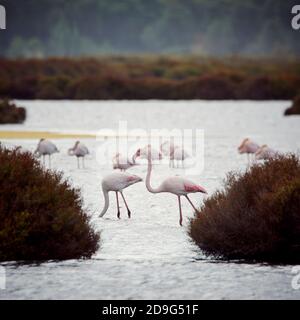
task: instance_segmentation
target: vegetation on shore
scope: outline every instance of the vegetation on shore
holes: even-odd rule
[[[72,188],[68,182],[64,181],[61,174],[43,169],[30,152],[24,153],[17,150],[11,151],[0,145],[0,161],[1,165],[0,172],[0,261],[24,261],[59,260],[91,257],[97,250],[100,236],[91,228],[90,218],[82,207],[82,202],[79,190]]]
[[[287,115],[300,115],[300,95],[299,95],[295,97],[293,101],[292,106],[286,109],[284,114]]]
[[[6,99],[2,100],[0,100],[0,124],[11,124],[22,123],[25,121],[26,117],[26,112],[25,108],[21,107],[18,107],[13,103]]]
[[[296,59],[289,60],[233,58],[221,59],[206,58],[194,56],[188,57],[173,56],[169,57],[161,56],[122,57],[114,56],[112,57],[75,59],[67,58],[51,58],[44,60],[36,59],[14,60],[0,59],[0,97],[8,97],[16,99],[153,99],[263,99],[291,99],[299,92],[300,84],[300,60]]]
[[[277,263],[300,263],[300,161],[298,156],[291,154],[279,156],[262,164],[256,164],[244,173],[231,173],[227,178],[224,189],[216,192],[210,198],[206,200],[198,213],[196,213],[190,224],[189,234],[197,245],[207,254],[224,259],[243,259],[249,261],[261,261]]]

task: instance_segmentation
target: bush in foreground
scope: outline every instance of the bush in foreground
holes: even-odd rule
[[[83,258],[89,258],[98,249],[99,235],[92,230],[90,223],[90,218],[82,208],[82,201],[78,190],[72,188],[69,183],[63,180],[61,174],[43,170],[36,159],[29,153],[21,153],[16,150],[10,151],[0,146],[0,261],[25,260],[57,260]]]
[[[26,117],[26,112],[25,108],[21,107],[18,107],[13,103],[8,100],[2,100],[4,101],[0,101],[0,124],[8,124],[23,123]]]
[[[300,115],[300,95],[298,95],[294,100],[292,106],[285,110],[284,116],[285,115]]]
[[[252,260],[279,263],[300,263],[300,159],[295,155],[281,155],[262,164],[255,165],[244,173],[236,174],[232,173],[227,177],[224,190],[215,192],[212,197],[206,200],[200,210],[191,221],[189,232],[195,243],[206,253],[219,258]]]

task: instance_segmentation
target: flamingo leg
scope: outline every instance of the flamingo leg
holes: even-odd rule
[[[182,225],[182,220],[183,222],[182,213],[181,200],[180,196],[178,196],[178,200],[179,208],[180,218],[179,223],[181,227]]]
[[[45,155],[43,155],[43,165],[45,168]]]
[[[250,167],[251,161],[249,153],[247,153],[248,161],[248,167]]]
[[[77,168],[80,169],[79,158],[80,157],[76,157],[77,159]]]
[[[199,213],[199,212],[194,205],[187,195],[185,196],[186,198],[189,202],[195,211],[195,212]]]
[[[83,158],[82,156],[82,163],[84,169],[85,167],[84,156]]]
[[[117,208],[118,212],[117,210],[117,216],[119,220],[120,218],[120,209],[118,195],[118,191],[116,191],[116,198],[117,204]]]
[[[131,211],[130,211],[124,196],[122,192],[120,192],[124,202],[127,209],[129,219],[130,217],[131,219]]]
[[[170,168],[174,168],[174,159],[170,159]]]
[[[51,169],[51,155],[49,153],[49,169]]]

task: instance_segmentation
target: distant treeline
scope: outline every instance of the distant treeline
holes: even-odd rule
[[[114,0],[1,0],[1,5],[5,6],[7,13],[7,30],[0,32],[0,56],[11,57],[29,57],[72,56],[135,53],[169,53],[184,54],[188,53],[215,56],[237,55],[258,56],[281,56],[285,55],[294,56],[300,55],[299,31],[294,30],[291,26],[292,15],[291,11],[294,4],[299,4],[299,0]]]
[[[300,91],[300,59],[289,60],[232,58],[218,59],[196,57],[166,57],[162,56],[154,57],[119,57],[115,57],[76,59],[63,58],[12,60],[0,59],[0,98],[29,99],[168,99],[291,99]]]

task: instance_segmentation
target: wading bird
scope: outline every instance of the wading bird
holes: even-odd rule
[[[58,153],[59,151],[56,146],[55,144],[48,140],[42,138],[39,142],[37,147],[34,153],[35,154],[39,157],[42,156],[43,158],[43,164],[45,167],[45,156],[48,155],[49,157],[49,168],[51,168],[51,155],[55,153]]]
[[[124,197],[123,192],[124,189],[132,185],[141,181],[143,180],[139,177],[135,175],[127,174],[128,173],[115,172],[104,177],[102,181],[102,189],[105,201],[103,209],[99,216],[99,217],[103,217],[104,215],[107,211],[109,206],[109,192],[111,191],[115,192],[116,196],[117,206],[117,217],[120,218],[120,209],[119,202],[118,193],[120,193],[123,200],[127,209],[128,216],[130,219],[131,215],[131,212]]]
[[[174,166],[174,160],[176,160],[177,169],[179,166],[179,162],[181,162],[183,168],[184,164],[184,161],[188,158],[190,157],[189,153],[187,152],[182,148],[178,146],[175,146],[175,148],[173,152],[170,156],[170,160],[173,162],[173,168]]]
[[[113,158],[113,169],[120,169],[121,171],[125,171],[130,168],[136,165],[136,160],[137,154],[135,153],[131,158],[131,159],[122,155],[119,153],[117,153]]]
[[[274,157],[279,153],[275,151],[275,150],[271,148],[266,145],[263,145],[256,151],[255,155],[255,159],[258,160],[266,160],[270,159]]]
[[[77,164],[78,170],[80,167],[79,158],[82,158],[82,165],[84,169],[84,157],[89,154],[89,150],[88,149],[84,144],[79,141],[76,141],[76,142],[72,149],[71,147],[68,151],[68,155],[72,156],[76,156],[77,158]]]
[[[174,144],[173,142],[165,141],[165,142],[161,144],[160,149],[162,153],[163,154],[169,158],[169,167],[175,168],[174,167],[174,160],[176,160],[177,169],[179,167],[179,163],[180,161],[183,167],[185,159],[189,158],[190,156],[188,152],[183,148]]]
[[[179,210],[180,218],[179,223],[182,227],[182,222],[183,218],[182,217],[181,196],[184,196],[188,201],[196,212],[199,212],[189,198],[187,194],[194,193],[207,193],[204,188],[185,178],[176,176],[167,178],[162,182],[160,186],[155,189],[151,187],[150,182],[152,167],[151,151],[149,151],[148,162],[148,167],[146,181],[146,187],[150,193],[163,193],[165,192],[175,194],[178,198]]]
[[[248,138],[247,138],[243,140],[241,144],[238,148],[238,152],[241,154],[245,154],[246,152],[248,160],[248,165],[250,162],[250,154],[252,154],[254,155],[257,150],[258,150],[260,146],[256,143],[252,141]]]
[[[144,147],[137,150],[136,152],[136,156],[141,158],[142,159],[148,159],[149,149],[150,151],[152,161],[153,160],[161,160],[162,158],[162,153],[154,148],[151,147],[151,145],[148,145]]]

